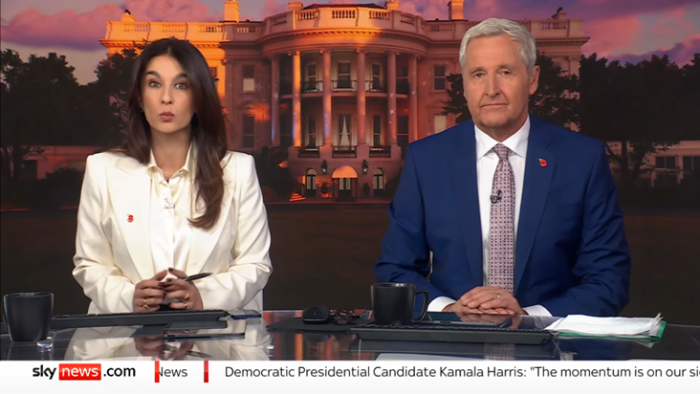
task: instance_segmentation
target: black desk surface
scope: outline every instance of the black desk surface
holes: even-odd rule
[[[262,319],[249,319],[245,336],[225,339],[170,343],[165,344],[166,351],[162,353],[163,343],[156,340],[130,337],[137,328],[127,327],[85,328],[60,331],[55,334],[53,351],[41,351],[36,344],[24,344],[12,343],[6,333],[1,336],[1,360],[91,360],[126,359],[251,360],[373,360],[378,358],[425,359],[429,357],[448,357],[483,358],[488,355],[484,344],[443,344],[425,343],[377,342],[359,341],[353,334],[333,332],[318,332],[298,333],[286,331],[268,331],[266,325],[302,315],[300,311],[265,311]],[[700,326],[668,324],[661,341],[653,343],[624,340],[559,337],[544,346],[518,346],[515,350],[515,359],[536,360],[700,360]],[[541,324],[549,324],[554,318],[543,318]]]

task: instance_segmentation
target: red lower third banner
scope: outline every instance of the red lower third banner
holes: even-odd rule
[[[97,363],[72,363],[68,364],[59,364],[58,369],[58,380],[74,380],[78,381],[83,380],[101,380],[103,374],[101,364]],[[111,375],[130,375],[129,371],[133,369],[114,369],[109,369]]]

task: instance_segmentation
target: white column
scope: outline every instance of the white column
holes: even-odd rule
[[[277,55],[272,55],[271,60],[271,144],[274,146],[280,146],[279,101],[279,59]]]
[[[417,55],[411,55],[409,62],[409,102],[410,112],[409,116],[410,132],[410,140],[415,142],[418,138],[418,94],[417,71]]]
[[[388,101],[388,131],[386,141],[386,145],[396,145],[397,141],[397,131],[396,98],[396,52],[390,51],[387,56]]]
[[[293,137],[293,145],[297,147],[302,147],[301,132],[301,99],[300,95],[301,81],[301,60],[299,51],[295,51],[293,54],[293,106],[293,127],[292,131]]]
[[[225,59],[225,77],[224,75],[225,91],[224,96],[227,120],[228,120],[227,131],[229,149],[236,150],[240,150],[242,147],[242,141],[239,133],[237,134],[238,127],[232,126],[237,124],[234,118],[234,110],[236,107],[235,98],[239,96],[235,91],[236,86],[234,82],[235,77],[234,62],[229,59]]]
[[[365,85],[366,85],[365,78],[365,52],[362,50],[357,50],[357,122],[358,138],[357,145],[366,145],[367,143],[365,130],[366,126],[366,108]]]
[[[323,124],[324,136],[323,145],[328,147],[332,146],[331,127],[332,114],[331,79],[331,50],[327,49],[322,51],[323,55],[323,79],[322,83],[323,89]]]

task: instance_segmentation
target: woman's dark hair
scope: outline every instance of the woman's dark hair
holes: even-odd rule
[[[222,106],[208,64],[200,51],[187,41],[171,38],[158,40],[146,46],[136,60],[132,74],[128,103],[129,115],[127,125],[125,145],[120,151],[144,164],[150,162],[151,142],[151,129],[141,108],[143,76],[150,61],[156,56],[166,55],[175,59],[184,70],[189,80],[193,96],[194,114],[191,123],[192,138],[196,146],[196,167],[194,179],[194,185],[197,191],[196,202],[203,201],[205,205],[205,211],[202,216],[189,219],[195,227],[210,229],[215,225],[220,214],[224,191],[223,170],[221,163],[227,152],[227,136]]]

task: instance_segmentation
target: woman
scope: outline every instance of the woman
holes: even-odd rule
[[[265,210],[252,156],[228,151],[224,118],[220,101],[206,61],[200,52],[188,42],[175,39],[163,39],[148,45],[137,59],[131,81],[126,142],[123,148],[90,156],[87,160],[79,210],[73,275],[92,301],[88,313],[154,312],[167,303],[172,309],[247,309],[262,310],[262,291],[272,271],[269,255],[270,237]],[[187,276],[205,272],[213,275],[194,281],[184,280]]]

